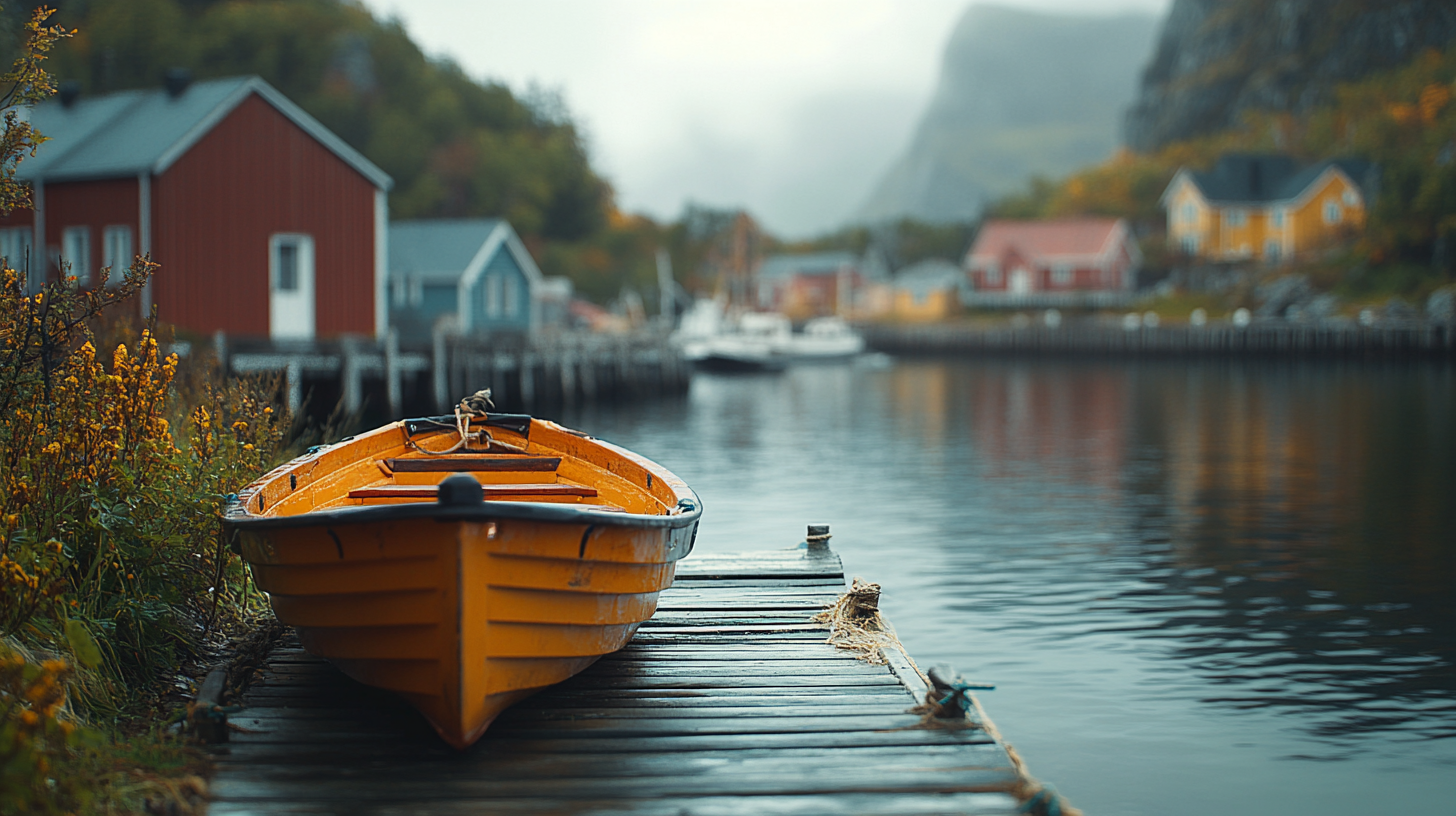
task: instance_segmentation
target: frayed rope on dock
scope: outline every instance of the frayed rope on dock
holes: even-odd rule
[[[942,677],[926,674],[910,660],[910,664],[927,688],[926,700],[906,713],[921,714],[921,721],[910,728],[947,729],[980,728],[1004,748],[1021,781],[1013,793],[1021,803],[1017,811],[1034,816],[1082,816],[1082,812],[1073,806],[1053,788],[1033,777],[1016,750],[1001,734],[974,694],[974,690],[995,687],[984,684],[967,682],[952,670]],[[831,629],[827,643],[854,653],[857,659],[874,664],[887,664],[883,649],[894,648],[909,658],[893,628],[879,613],[880,585],[854,576],[849,590],[823,611],[813,616],[812,620]]]
[[[900,647],[900,642],[893,629],[878,612],[880,585],[854,576],[851,587],[832,605],[814,616],[812,620],[829,628],[831,633],[826,642],[839,648],[855,653],[856,658],[865,662],[879,665],[887,662],[880,649],[887,646]]]

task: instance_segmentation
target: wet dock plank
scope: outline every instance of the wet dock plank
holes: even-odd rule
[[[1012,793],[1022,781],[1005,748],[985,731],[925,729],[908,710],[924,696],[923,682],[902,652],[890,650],[890,665],[871,665],[825,643],[826,632],[808,619],[844,591],[844,577],[837,556],[790,551],[690,557],[682,562],[673,588],[662,594],[658,613],[628,646],[569,681],[508,709],[472,749],[458,753],[441,742],[420,716],[394,696],[360,685],[286,639],[269,658],[263,680],[248,691],[228,745],[217,750],[211,814],[375,814],[557,813],[715,816],[719,814],[942,813],[1015,814],[1019,803]]]

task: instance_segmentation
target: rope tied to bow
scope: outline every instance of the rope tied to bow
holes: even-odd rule
[[[444,450],[434,451],[423,448],[411,439],[406,440],[407,445],[418,452],[431,456],[441,456],[471,450],[471,444],[483,441],[484,447],[480,450],[489,450],[493,444],[514,451],[522,451],[519,447],[495,440],[485,428],[470,431],[470,422],[472,418],[486,418],[489,410],[494,408],[491,389],[486,387],[462,399],[454,408],[455,427],[459,438],[454,445]]]

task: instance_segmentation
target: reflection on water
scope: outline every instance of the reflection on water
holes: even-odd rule
[[[885,585],[884,605],[912,654],[998,683],[986,706],[1038,772],[1090,813],[1367,813],[1448,809],[1456,771],[1456,381],[1451,367],[1284,363],[900,362],[887,368],[806,368],[771,377],[698,377],[687,400],[607,413],[579,412],[566,421],[664,462],[698,490],[707,506],[699,547],[718,550],[787,546],[801,538],[805,522],[829,520],[848,569]]]

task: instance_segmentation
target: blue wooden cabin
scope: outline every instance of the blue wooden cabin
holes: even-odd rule
[[[413,345],[429,340],[436,328],[448,326],[461,335],[530,338],[542,331],[542,297],[549,288],[542,274],[508,222],[496,219],[424,219],[392,222],[389,235],[390,322],[398,331],[402,341]]]

